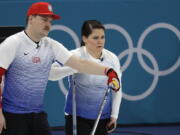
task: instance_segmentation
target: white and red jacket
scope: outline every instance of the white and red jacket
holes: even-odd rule
[[[51,66],[54,61],[57,61],[63,64],[67,62],[67,61],[72,55],[63,45],[52,39],[47,37],[42,38],[37,47],[37,44],[30,39],[25,33],[26,32],[22,31],[9,37],[3,42],[0,45],[0,67],[1,67],[7,70],[5,75],[3,95],[2,103],[3,105],[3,111],[14,113],[22,113],[41,112],[43,109],[43,100],[44,94],[48,80],[49,73]]]

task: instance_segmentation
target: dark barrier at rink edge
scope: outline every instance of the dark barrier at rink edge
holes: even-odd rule
[[[5,39],[5,38],[9,37],[9,36],[21,31],[25,29],[24,28],[23,26],[0,26],[0,43],[4,41]]]

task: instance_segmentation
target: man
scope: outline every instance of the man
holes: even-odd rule
[[[56,41],[52,39],[47,37],[51,26],[51,22],[56,19],[61,17],[53,13],[52,7],[49,3],[45,2],[38,2],[31,5],[27,12],[27,26],[24,31],[20,32],[9,37],[0,45],[0,82],[3,75],[5,75],[4,88],[2,99],[2,109],[0,109],[0,131],[4,130],[3,131],[2,135],[50,135],[50,132],[46,114],[43,110],[43,98],[48,79],[50,69],[53,62],[56,61],[61,64],[68,66],[77,70],[80,72],[92,74],[103,75],[108,75],[108,85],[112,85],[115,91],[119,91],[119,81],[118,77],[116,73],[113,69],[97,64],[93,62],[83,60],[78,57],[71,54],[63,45]]]

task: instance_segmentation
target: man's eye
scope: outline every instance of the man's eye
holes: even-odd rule
[[[43,18],[43,21],[46,22],[48,20],[45,18]]]

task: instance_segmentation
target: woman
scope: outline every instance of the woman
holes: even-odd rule
[[[73,80],[69,81],[70,87],[67,97],[65,105],[65,121],[66,119],[65,129],[66,135],[72,135],[72,120],[72,92],[73,82],[75,82],[76,97],[77,131],[77,135],[89,135],[93,128],[94,123],[98,115],[101,102],[108,87],[107,83],[107,77],[96,75],[91,75],[80,73],[77,71],[68,67],[58,67],[54,65],[51,70],[49,80],[56,80],[71,74],[73,74]],[[71,51],[72,53],[77,55],[84,59],[98,63],[107,66],[112,67],[117,73],[119,78],[121,78],[120,66],[119,61],[116,55],[108,50],[104,49],[105,39],[105,29],[103,25],[99,22],[95,20],[88,20],[83,23],[81,34],[82,38],[81,47]],[[95,135],[105,135],[113,131],[116,127],[116,126],[122,94],[120,89],[118,92],[110,91],[103,111],[98,125],[96,130]],[[60,74],[58,72],[64,73],[60,76],[56,76]],[[110,129],[110,127],[114,127]]]

